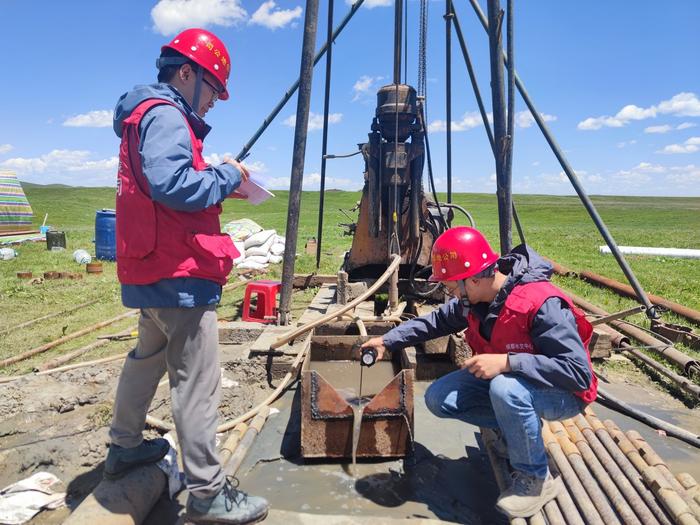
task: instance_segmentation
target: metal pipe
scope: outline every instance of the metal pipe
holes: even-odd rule
[[[270,413],[270,407],[264,406],[255,417],[245,432],[238,445],[233,452],[229,460],[224,467],[224,472],[229,476],[235,476],[258,434],[260,433]]]
[[[126,318],[139,314],[139,310],[132,310],[112,318],[92,325],[35,348],[0,361],[0,367],[5,367],[47,351],[59,345],[87,334],[112,324]]]
[[[657,470],[652,467],[647,467],[642,474],[645,481],[651,488],[665,507],[673,517],[675,522],[680,525],[698,525],[698,521],[690,508],[682,498],[672,487],[669,483]]]
[[[580,451],[571,441],[567,432],[561,422],[555,421],[548,422],[551,432],[553,432],[573,469],[576,473],[579,479],[606,525],[620,525],[620,522],[611,506],[609,501],[585,464]]]
[[[589,282],[607,287],[619,294],[627,297],[638,298],[634,290],[631,286],[589,271],[585,271],[578,273],[579,277]],[[698,311],[653,294],[648,294],[648,299],[655,304],[663,307],[695,323],[700,324],[700,311]]]
[[[273,109],[268,116],[264,119],[263,123],[241,150],[236,157],[236,160],[241,161],[248,155],[250,150],[267,128],[274,120],[279,113],[299,87],[302,78],[298,78],[285,93],[279,103]],[[317,64],[348,23],[364,2],[364,0],[356,0],[351,7],[349,12],[334,31],[332,38],[323,45],[314,58],[313,65]]]
[[[537,110],[522,82],[516,72],[514,72],[516,86],[548,143],[582,202],[608,246],[610,247],[620,267],[635,291],[638,299],[647,307],[647,315],[655,319],[658,315],[656,310],[650,302],[644,290],[625,259],[618,249],[615,241],[578,179],[561,149],[549,129],[541,115]],[[490,34],[489,25],[479,5],[477,0],[469,0],[486,31]]]
[[[638,306],[605,316],[591,320],[590,322],[592,326],[596,326],[601,324],[605,324],[611,321],[621,319],[645,311],[646,307],[643,305],[638,305]]]
[[[236,449],[242,437],[248,428],[248,426],[245,422],[241,422],[233,429],[227,439],[222,446],[220,450],[220,461],[221,465],[226,465],[229,460]]]
[[[547,421],[544,421],[542,428],[542,436],[546,447],[550,455],[554,461],[567,487],[580,509],[586,524],[591,525],[605,525],[599,513],[578,477],[557,439],[551,430]],[[575,518],[571,517],[572,512],[568,504],[561,504],[562,510],[569,510],[566,513],[567,523],[574,525]]]
[[[332,45],[330,45],[326,55],[326,65],[325,78],[323,128],[322,149],[321,172],[319,203],[316,257],[316,268],[319,269],[320,263],[322,245],[323,225],[323,214],[325,195],[325,188],[327,153],[328,123],[332,62]],[[327,37],[327,41],[332,42],[334,0],[328,0]]]
[[[300,80],[297,106],[289,199],[287,218],[285,247],[282,276],[282,286],[280,296],[280,323],[284,325],[289,324],[291,303],[300,211],[300,206],[309,116],[311,91],[313,75],[313,51],[315,47],[318,15],[318,0],[306,0],[305,19],[300,70]]]
[[[446,161],[447,191],[447,202],[452,203],[452,131],[451,127],[452,111],[452,99],[451,95],[452,79],[451,68],[452,70],[452,47],[451,40],[453,12],[452,5],[452,0],[446,0],[445,5],[445,35],[446,83]]]
[[[401,262],[401,257],[393,254],[391,263],[387,269],[377,280],[377,281],[358,297],[344,306],[317,319],[285,334],[272,343],[270,347],[273,350],[278,348],[290,341],[320,325],[324,324],[333,319],[354,308],[368,297],[375,293],[389,278],[398,268]]]
[[[636,339],[646,345],[649,345],[651,350],[679,366],[688,374],[690,369],[700,365],[697,361],[684,354],[671,345],[667,345],[662,341],[652,336],[646,332],[629,324],[618,321],[613,321],[609,323],[621,332]],[[605,310],[573,294],[566,292],[576,305],[592,313],[605,316],[610,315]]]
[[[583,415],[580,414],[573,419],[576,426],[587,441],[590,447],[621,492],[641,522],[646,525],[654,525],[659,523],[655,516],[641,497],[636,488],[632,484],[615,460],[613,456],[603,444],[591,426]]]
[[[642,498],[659,523],[663,525],[671,525],[671,522],[666,515],[664,511],[658,504],[652,492],[644,484],[639,473],[629,459],[617,445],[604,425],[590,409],[587,409],[585,417],[601,442],[613,459]]]
[[[641,523],[618,487],[601,463],[601,459],[597,457],[589,443],[578,428],[571,419],[563,421],[563,424],[567,431],[571,440],[575,443],[588,467],[603,490],[608,497],[624,524],[639,524]]]
[[[508,254],[512,247],[512,210],[511,179],[507,168],[508,144],[504,87],[502,35],[502,27],[503,12],[500,6],[500,0],[488,0],[489,41],[490,59],[493,124],[495,145],[495,158],[497,189],[496,193],[498,204],[500,243],[501,254]]]
[[[675,477],[667,465],[637,431],[631,430],[626,432],[626,435],[630,441],[638,450],[640,455],[650,467],[656,467],[661,474],[668,482],[674,490],[678,492],[681,497],[696,516],[700,517],[700,505],[697,504],[692,497],[688,495],[684,488]]]
[[[401,50],[402,28],[403,0],[394,0],[394,8],[395,6],[394,15],[394,45],[393,49],[394,53],[393,58],[393,84],[401,84]]]

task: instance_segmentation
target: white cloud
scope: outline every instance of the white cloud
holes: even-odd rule
[[[700,116],[700,99],[693,93],[687,92],[683,92],[673,96],[670,100],[661,101],[658,105],[647,108],[643,108],[635,105],[626,105],[614,116],[589,117],[580,122],[577,127],[581,130],[597,130],[603,127],[622,127],[626,125],[631,121],[653,118],[659,115],[686,116]]]
[[[81,114],[71,117],[64,121],[62,125],[68,127],[88,127],[92,128],[111,127],[113,122],[113,115],[111,111],[107,110],[94,110],[85,114]]]
[[[515,117],[515,123],[517,127],[524,128],[529,128],[536,122],[532,114],[529,110],[525,110],[527,111],[516,112]],[[553,115],[549,115],[544,113],[540,113],[541,117],[545,122],[557,120],[557,117]]]
[[[694,153],[700,150],[700,136],[698,137],[692,137],[688,139],[682,144],[673,144],[665,146],[662,150],[657,151],[657,153],[670,154],[681,154]]]
[[[656,126],[650,126],[644,129],[644,132],[647,133],[662,134],[667,133],[673,129],[672,126],[668,125],[660,125]]]
[[[308,131],[313,131],[323,129],[323,115],[310,112],[308,126]],[[343,116],[342,113],[329,113],[328,120],[329,125],[341,122]],[[296,115],[291,115],[283,121],[283,124],[290,127],[295,127],[296,121]]]
[[[9,159],[0,163],[0,167],[11,169],[16,172],[21,179],[42,184],[57,183],[86,186],[114,186],[116,182],[116,176],[118,160],[116,156],[103,159],[94,159],[91,152],[83,150],[54,150],[46,154],[33,158],[26,158],[18,157]]]
[[[483,125],[483,121],[479,112],[467,112],[460,121],[452,121],[451,128],[452,132],[459,132],[468,130]],[[447,123],[443,120],[435,120],[428,125],[428,132],[432,133],[437,132],[444,132],[447,128]],[[487,116],[490,122],[492,120],[492,116],[490,112]]]
[[[367,8],[372,9],[376,7],[383,7],[390,6],[394,5],[394,0],[364,0],[363,7]],[[352,5],[357,0],[346,0],[346,5]]]
[[[292,9],[285,9],[275,8],[276,4],[274,0],[269,0],[262,3],[258,9],[252,15],[249,23],[263,26],[273,30],[285,27],[296,19],[300,18],[302,13],[302,7],[298,6]]]
[[[230,26],[245,21],[248,12],[240,5],[240,0],[161,0],[151,9],[151,14],[154,24],[154,30],[163,35],[170,35],[189,27],[203,27],[211,25]]]
[[[697,124],[688,122],[684,122],[680,124],[679,124],[676,129],[681,130],[692,128],[697,126]]]
[[[621,149],[627,146],[636,144],[637,142],[637,140],[628,140],[630,141],[625,141],[617,143],[617,148]]]
[[[10,144],[0,144],[0,154],[4,154],[9,152],[13,150],[15,148]]]
[[[352,100],[353,102],[358,100],[365,95],[369,94],[372,91],[374,91],[374,87],[383,77],[380,76],[374,77],[366,75],[362,75],[355,83],[353,86],[354,95]]]

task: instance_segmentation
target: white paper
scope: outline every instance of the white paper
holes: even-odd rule
[[[267,200],[275,195],[266,189],[258,182],[250,178],[248,180],[241,183],[237,190],[240,193],[245,196],[248,202],[254,205],[258,205]]]

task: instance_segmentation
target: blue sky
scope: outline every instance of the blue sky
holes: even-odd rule
[[[218,103],[206,118],[213,129],[204,147],[209,161],[218,162],[225,154],[236,154],[298,75],[304,13],[302,0],[191,0],[51,1],[1,0],[4,79],[0,83],[0,169],[14,169],[23,181],[89,186],[114,186],[119,142],[111,127],[111,112],[118,97],[136,84],[155,82],[155,61],[161,46],[183,27],[207,27],[223,39],[232,55],[231,100]],[[589,194],[700,196],[700,2],[693,0],[661,2],[627,0],[574,2],[541,0],[515,3],[516,69]],[[366,138],[374,111],[376,89],[391,80],[393,10],[390,0],[367,0],[334,46],[329,153],[350,153]],[[453,192],[495,192],[495,167],[457,42],[453,39],[453,138]],[[573,194],[572,188],[522,102],[518,99],[513,176],[515,193]],[[428,118],[433,162],[439,189],[445,188],[444,1],[429,1],[428,68]],[[295,96],[258,142],[247,161],[274,189],[287,187],[291,166]],[[307,145],[304,189],[317,189],[319,184],[324,67],[322,60],[315,70],[312,104],[312,127]],[[487,38],[466,0],[455,2],[484,97],[490,106]],[[328,161],[328,188],[360,189],[363,165],[360,157]],[[417,83],[418,0],[408,0],[409,22],[408,83]],[[326,4],[321,2],[317,48],[325,39]],[[335,23],[348,12],[348,2],[336,0]]]

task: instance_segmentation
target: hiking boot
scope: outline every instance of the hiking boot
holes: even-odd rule
[[[162,459],[167,453],[170,447],[169,443],[166,439],[160,438],[150,440],[143,440],[141,444],[132,448],[124,448],[114,444],[110,444],[108,455],[105,461],[103,474],[105,479],[112,480],[119,479],[133,469],[140,466],[156,462]]]
[[[509,459],[508,447],[502,432],[498,429],[486,428],[482,428],[482,439],[485,445],[489,445],[495,455],[501,458]]]
[[[499,496],[496,506],[498,510],[512,518],[525,518],[533,516],[547,503],[556,497],[561,485],[548,472],[546,478],[542,479],[516,470],[512,475],[511,485]]]
[[[235,479],[231,480],[227,479],[223,488],[217,495],[210,498],[196,498],[190,494],[187,501],[185,519],[194,523],[215,523],[239,525],[256,523],[266,518],[269,508],[268,501],[261,497],[249,496],[236,488],[238,483]]]

